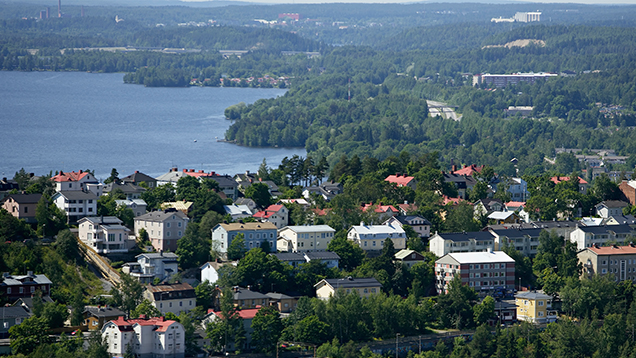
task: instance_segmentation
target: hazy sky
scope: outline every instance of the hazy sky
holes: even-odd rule
[[[433,2],[438,3],[447,1],[441,0],[435,0],[425,1],[419,0],[415,1],[397,0],[242,0],[248,2],[252,2],[276,4],[295,3],[400,3],[423,2]],[[521,3],[525,2],[529,3],[533,2],[538,3],[567,3],[590,4],[606,5],[613,4],[629,4],[636,5],[636,0],[542,0],[535,0],[531,1],[517,1]],[[479,0],[475,1],[467,0],[464,2],[473,2],[488,3],[488,0]],[[208,1],[209,0],[183,0],[181,1],[192,2]],[[500,3],[503,1],[493,1],[493,3]],[[514,0],[509,2],[514,2]]]

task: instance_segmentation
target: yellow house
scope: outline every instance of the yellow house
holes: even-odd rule
[[[326,300],[335,295],[338,290],[343,290],[345,294],[356,292],[358,293],[360,297],[367,297],[381,292],[382,285],[374,278],[356,278],[349,277],[341,279],[323,279],[315,285],[316,295],[318,298]]]
[[[540,324],[555,322],[557,318],[556,311],[551,309],[552,297],[541,292],[531,291],[521,292],[515,295],[515,301],[517,308],[517,319],[520,320]]]

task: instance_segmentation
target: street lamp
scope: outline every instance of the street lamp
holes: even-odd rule
[[[400,341],[398,341],[400,334],[401,333],[396,333],[396,358],[398,358],[398,342]]]
[[[419,339],[419,353],[421,356],[422,345],[421,341],[422,337],[420,334]]]

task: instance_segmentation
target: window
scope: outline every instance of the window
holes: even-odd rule
[[[179,227],[183,226],[181,224],[183,223],[179,222],[178,223],[178,227]]]
[[[30,292],[33,293],[35,292],[35,287],[33,286],[30,288]]]
[[[28,213],[28,207],[23,208],[25,209],[24,212],[27,213]]]
[[[167,228],[170,228],[171,224],[169,221],[166,225]]]
[[[544,316],[544,312],[543,311],[539,311],[538,314],[539,317],[543,317]]]
[[[23,287],[20,287],[19,289],[19,293],[23,293]]]
[[[538,306],[543,306],[544,305],[544,301],[540,300],[542,301],[538,301]]]

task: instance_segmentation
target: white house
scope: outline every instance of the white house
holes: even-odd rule
[[[149,300],[148,301],[163,314],[170,312],[178,315],[182,312],[188,312],[196,307],[196,297],[194,288],[189,283],[175,283],[171,284],[165,283],[157,285],[147,285],[142,298]]]
[[[402,228],[404,225],[408,225],[422,238],[426,238],[430,237],[430,233],[431,223],[425,218],[419,215],[400,215],[389,218],[383,225],[398,225]]]
[[[288,219],[289,214],[288,210],[285,206],[281,204],[271,205],[264,210],[256,213],[253,216],[255,219],[261,222],[268,222],[272,223],[279,229],[287,226],[289,220]]]
[[[65,172],[61,171],[50,179],[55,183],[55,189],[57,192],[64,191],[88,191],[87,184],[99,184],[98,180],[94,177],[91,173],[80,170],[79,172]]]
[[[353,226],[348,230],[347,238],[352,241],[366,251],[378,250],[382,250],[385,239],[390,238],[393,242],[395,249],[400,250],[406,248],[406,234],[400,225],[366,225],[362,221],[359,226]]]
[[[248,251],[253,248],[260,247],[263,242],[267,241],[272,252],[276,252],[277,244],[276,240],[277,234],[277,229],[274,224],[267,222],[263,223],[257,222],[251,222],[249,223],[232,223],[228,224],[222,223],[215,226],[212,230],[212,247],[220,253],[227,253],[227,249],[237,235],[242,234],[245,242],[245,247]]]
[[[569,238],[571,242],[576,243],[577,247],[577,250],[583,250],[594,245],[603,246],[610,243],[621,245],[625,245],[628,238],[628,236],[634,236],[634,230],[629,225],[623,224],[625,225],[614,225],[589,227],[577,226],[575,230],[570,233]]]
[[[54,194],[52,198],[53,201],[58,208],[66,213],[69,223],[74,223],[83,217],[88,216],[93,216],[97,214],[97,203],[98,197],[92,193],[87,193],[80,190],[72,190],[67,191],[61,191]]]
[[[507,190],[511,195],[512,201],[524,202],[528,200],[530,196],[530,194],[527,188],[527,182],[521,178],[511,178],[510,185]]]
[[[103,340],[107,346],[108,354],[113,357],[125,355],[130,345],[133,354],[138,357],[154,357],[181,358],[185,357],[185,331],[183,325],[178,322],[170,320],[166,320],[162,317],[146,319],[145,318],[126,320],[122,316],[116,320],[110,321],[103,326],[101,331]]]
[[[335,234],[336,230],[327,225],[305,225],[303,226],[286,226],[278,231],[278,243],[277,248],[281,251],[295,252],[316,251],[326,251],[328,246]]]
[[[81,241],[83,242],[99,254],[125,253],[134,246],[135,242],[129,238],[130,229],[124,226],[122,221],[116,217],[112,216],[104,216],[100,217],[85,217],[79,220],[78,234]]]
[[[160,253],[145,253],[136,256],[137,262],[132,262],[124,264],[122,271],[131,275],[143,283],[152,283],[154,279],[165,280],[172,276],[178,272],[178,255],[171,253],[158,252]]]
[[[137,237],[142,228],[146,231],[152,244],[156,251],[168,251],[175,252],[177,248],[177,240],[184,235],[189,219],[186,214],[175,209],[167,209],[163,211],[154,211],[134,218],[134,230]]]
[[[491,233],[487,231],[478,231],[476,232],[448,233],[441,234],[437,233],[429,240],[430,246],[429,251],[435,254],[436,256],[441,257],[449,253],[460,252],[481,252],[495,249],[495,236]]]
[[[606,219],[613,216],[623,216],[623,208],[629,206],[629,203],[623,201],[615,200],[606,200],[608,201],[603,201],[595,206],[597,214],[600,217]]]
[[[200,267],[201,273],[201,282],[207,281],[211,284],[215,284],[219,277],[219,273],[218,271],[222,266],[227,265],[232,265],[236,266],[236,262],[232,263],[207,262]]]
[[[134,214],[134,216],[140,216],[146,213],[147,209],[147,203],[142,199],[126,199],[122,200],[115,200],[117,206],[124,206],[132,210]]]

